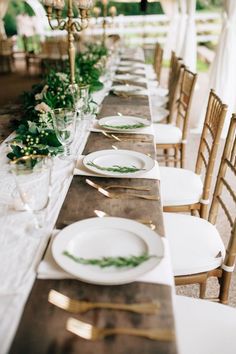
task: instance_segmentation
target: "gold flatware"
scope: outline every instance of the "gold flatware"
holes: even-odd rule
[[[90,310],[95,309],[105,309],[118,310],[129,311],[141,314],[157,314],[160,307],[160,304],[157,302],[152,303],[126,304],[118,303],[96,302],[80,301],[72,299],[54,290],[50,290],[48,297],[48,301],[52,304],[62,309],[75,314],[84,313]]]
[[[90,340],[97,340],[102,339],[107,336],[119,334],[138,336],[145,337],[152,340],[167,341],[172,341],[176,338],[174,332],[168,329],[161,329],[155,328],[147,329],[127,328],[123,327],[109,328],[98,328],[88,323],[72,318],[67,319],[66,329],[69,331],[85,339]]]
[[[148,188],[140,186],[135,186],[121,185],[117,185],[103,186],[92,181],[88,179],[87,179],[91,184],[92,186],[92,183],[95,188],[102,188],[106,190],[111,189],[126,189],[137,190],[146,191],[150,191],[150,188]]]
[[[106,137],[110,139],[113,139],[120,142],[127,141],[136,141],[145,142],[150,143],[148,142],[153,142],[153,140],[149,138],[142,137],[138,137],[127,135],[126,135],[122,133],[122,139],[119,135],[119,138],[117,135],[101,130],[101,133]]]
[[[101,132],[105,137],[116,140],[117,141],[121,142],[122,140],[113,134],[110,134],[104,131],[101,131]]]
[[[132,219],[134,220],[145,225],[147,225],[152,229],[150,230],[155,230],[156,226],[154,225],[152,220],[150,219],[142,219],[136,218],[138,219]],[[106,217],[111,215],[108,214],[103,211],[99,210],[94,210],[95,215],[97,215],[99,217]]]
[[[85,179],[86,183],[88,184],[99,191],[100,193],[109,198],[114,199],[122,199],[131,197],[135,197],[148,200],[159,200],[159,197],[152,195],[144,195],[132,193],[113,193],[109,192],[103,188],[98,186],[97,184],[88,179]]]

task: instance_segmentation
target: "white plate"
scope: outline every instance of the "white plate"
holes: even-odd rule
[[[138,86],[126,84],[127,85],[113,85],[112,88],[113,91],[119,93],[134,93],[139,92],[143,90],[144,89]]]
[[[98,174],[106,176],[110,176],[131,178],[142,174],[149,171],[154,167],[155,161],[150,157],[142,153],[130,150],[102,150],[91,153],[84,157],[83,162],[84,166],[88,169]],[[139,171],[125,173],[103,170],[100,169],[95,166],[87,165],[91,162],[98,166],[107,168],[108,167],[118,166],[127,167],[136,167]]]
[[[105,129],[112,130],[112,131],[131,132],[135,132],[146,127],[150,126],[150,122],[146,119],[141,118],[133,116],[108,116],[110,117],[105,117],[99,120],[98,124]],[[122,128],[122,126],[126,126],[128,125],[133,126],[138,124],[142,124],[145,126],[142,126],[134,128],[130,127],[131,128]]]
[[[130,66],[119,66],[117,69],[118,72],[125,73],[130,73],[137,74],[135,73],[143,74],[145,73],[144,69],[140,68],[137,67],[137,68]]]
[[[123,66],[127,67],[127,66],[135,68],[144,68],[145,64],[143,63],[139,63],[129,60],[122,60],[119,64],[120,67],[125,67]]]
[[[133,75],[128,73],[126,74],[117,74],[114,78],[114,80],[125,81],[136,81],[140,80],[140,77],[136,75]]]
[[[61,268],[85,282],[104,285],[113,285],[129,283],[134,281],[147,272],[151,270],[159,264],[164,255],[164,247],[163,242],[160,236],[146,226],[135,221],[128,219],[112,217],[106,217],[102,218],[93,218],[82,220],[70,225],[62,230],[56,237],[52,245],[52,253],[55,260]],[[104,257],[117,257],[119,256],[128,257],[132,255],[139,256],[144,253],[155,256],[135,267],[120,268],[114,267],[110,267],[102,268],[98,266],[80,264],[62,254],[65,250],[76,257],[80,257],[89,259],[94,258],[96,259]]]

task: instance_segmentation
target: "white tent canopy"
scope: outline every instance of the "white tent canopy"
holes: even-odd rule
[[[235,41],[236,33],[236,0],[224,0],[224,13],[222,30],[219,38],[218,45],[213,63],[211,68],[209,82],[209,87],[214,88],[216,92],[221,98],[223,102],[229,106],[227,120],[224,129],[223,135],[225,136],[229,125],[230,117],[232,112],[236,110],[236,39]]]
[[[185,0],[186,2],[187,16],[187,20],[185,28],[185,32],[183,41],[183,45],[181,50],[180,55],[183,59],[185,64],[193,71],[196,72],[197,48],[196,28],[195,21],[196,4],[196,0]]]

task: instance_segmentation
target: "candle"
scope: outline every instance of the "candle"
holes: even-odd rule
[[[93,5],[93,0],[74,0],[80,10],[81,9],[87,10],[90,9]]]
[[[45,6],[52,7],[53,6],[54,0],[43,0],[43,5]]]
[[[58,10],[62,10],[65,5],[65,4],[64,0],[54,0],[53,4],[54,8]]]
[[[111,6],[109,10],[109,12],[112,17],[115,17],[117,13],[117,10],[115,6]]]

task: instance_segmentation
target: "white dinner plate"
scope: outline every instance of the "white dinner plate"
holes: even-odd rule
[[[114,78],[114,80],[125,81],[136,81],[140,80],[140,76],[134,75],[127,73],[125,74],[117,74]]]
[[[126,73],[137,74],[135,73],[143,74],[145,73],[144,69],[140,68],[137,67],[137,68],[130,66],[119,66],[117,69],[118,72],[122,73]]]
[[[113,91],[119,93],[134,93],[138,92],[137,93],[143,90],[143,88],[138,86],[126,84],[127,85],[113,85],[112,88]]]
[[[143,63],[139,63],[129,60],[122,60],[121,62],[120,60],[119,66],[121,67],[125,66],[125,67],[129,66],[135,68],[144,68],[145,64]]]
[[[56,237],[52,245],[52,253],[55,260],[62,269],[85,282],[103,285],[115,285],[129,283],[134,281],[147,272],[151,270],[159,264],[164,255],[164,246],[161,237],[148,227],[133,220],[115,217],[108,217],[100,218],[96,217],[83,220],[72,224],[64,228]],[[66,252],[75,257],[80,257],[86,259],[100,259],[104,257],[122,257],[139,256],[146,253],[152,257],[135,267],[124,267],[120,268],[112,266],[103,268],[97,265],[80,264],[62,253]]]
[[[140,129],[150,126],[150,122],[146,119],[141,118],[133,116],[127,116],[121,115],[123,116],[111,116],[105,117],[99,120],[98,123],[100,126],[106,129],[114,131],[129,132],[135,132],[139,130]]]
[[[86,155],[83,159],[83,163],[86,168],[98,174],[106,176],[114,177],[122,177],[131,178],[142,174],[151,170],[155,166],[155,161],[150,157],[142,153],[130,150],[100,150]],[[133,171],[125,172],[116,171],[112,170],[106,170],[109,168],[118,168],[115,166],[133,168]]]

